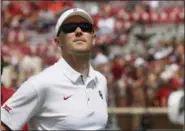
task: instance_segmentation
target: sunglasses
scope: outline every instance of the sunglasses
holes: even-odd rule
[[[57,35],[58,36],[59,35],[61,31],[66,34],[69,33],[75,32],[75,31],[77,28],[78,27],[84,32],[89,32],[89,33],[93,32],[93,25],[89,23],[85,22],[81,22],[79,23],[69,23],[61,25],[60,29],[59,27],[59,31]]]

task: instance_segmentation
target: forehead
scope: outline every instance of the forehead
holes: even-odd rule
[[[88,20],[81,16],[80,16],[74,15],[76,16],[72,16],[66,19],[64,22],[65,23],[79,22],[88,22]]]

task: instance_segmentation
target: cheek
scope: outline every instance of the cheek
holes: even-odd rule
[[[70,33],[66,35],[66,39],[68,40],[73,38],[74,37],[74,33]]]
[[[74,34],[70,33],[68,34],[67,34],[65,38],[66,40],[67,41],[73,40],[72,39],[74,36]]]
[[[64,43],[68,45],[70,43],[71,43],[73,36],[74,38],[73,34],[69,34],[65,36],[64,39]]]
[[[87,39],[88,43],[93,45],[94,39],[92,36],[87,36]]]

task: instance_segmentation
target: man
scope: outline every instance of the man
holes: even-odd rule
[[[95,41],[95,33],[93,27],[93,21],[89,14],[83,10],[78,8],[72,8],[74,9],[69,9],[63,12],[59,18],[56,25],[56,36],[55,41],[62,51],[62,58],[56,63],[39,74],[30,78],[20,86],[20,87],[12,97],[5,103],[1,109],[1,120],[3,129],[7,130],[6,126],[13,130],[19,130],[26,121],[30,130],[72,130],[76,129],[81,130],[95,130],[102,129],[106,126],[107,120],[107,107],[106,98],[107,82],[104,76],[92,68],[89,61],[93,44]]]
[[[1,105],[2,105],[14,94],[15,90],[11,88],[6,88],[1,82]],[[4,59],[1,55],[1,74],[2,76],[4,66],[6,66],[5,61],[4,63]],[[22,131],[27,131],[27,126],[25,123],[25,125],[22,129]]]

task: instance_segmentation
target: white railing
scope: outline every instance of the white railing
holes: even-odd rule
[[[120,108],[114,107],[109,107],[108,110],[109,113],[112,114],[143,114],[147,113],[152,114],[166,114],[167,112],[167,108],[157,107],[158,108],[154,107],[145,108],[141,107],[143,108],[137,107],[118,107]]]
[[[119,114],[131,115],[135,116],[145,114],[145,113],[152,114],[167,114],[168,111],[167,108],[157,107],[159,108],[154,107],[150,107],[146,108],[145,106],[145,108],[141,107],[110,107],[108,108],[109,118],[109,122],[107,126],[106,130],[120,130],[121,128],[119,126],[116,115]]]

